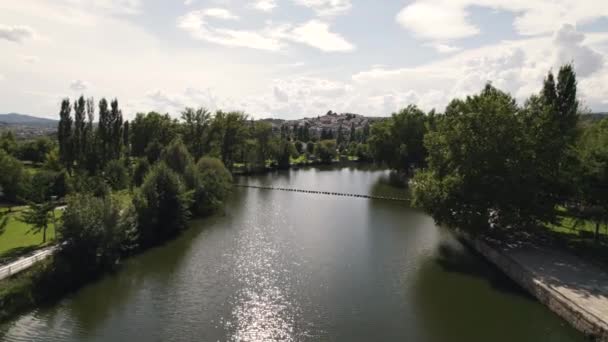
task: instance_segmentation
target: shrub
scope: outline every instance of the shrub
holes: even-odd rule
[[[163,162],[155,165],[146,176],[142,185],[136,192],[133,201],[138,217],[138,229],[141,242],[146,245],[154,244],[173,236],[178,232],[186,227],[187,222],[190,213],[189,208],[191,201],[189,192],[187,192],[179,176],[173,171]]]

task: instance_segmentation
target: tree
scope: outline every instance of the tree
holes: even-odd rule
[[[193,159],[183,141],[178,137],[171,142],[161,153],[161,158],[167,166],[168,166],[175,172],[179,175],[183,175],[188,165],[193,164]]]
[[[191,203],[191,194],[187,192],[179,176],[164,163],[160,162],[154,166],[146,176],[142,185],[136,192],[134,196],[133,201],[138,217],[140,241],[144,245],[152,245],[173,236],[185,228],[190,214],[189,208]]]
[[[273,137],[272,126],[269,122],[259,121],[254,124],[253,136],[257,143],[256,145],[257,149],[256,153],[257,155],[256,161],[258,165],[263,169],[266,165],[266,160],[271,158],[272,150],[271,142]]]
[[[298,155],[301,155],[304,151],[304,147],[305,147],[303,142],[298,140],[294,144],[294,146],[296,150]]]
[[[69,99],[64,99],[61,104],[60,117],[57,134],[59,145],[59,150],[60,158],[65,167],[70,171],[74,160],[73,149],[73,137],[72,126],[71,107]]]
[[[49,223],[53,220],[54,209],[55,207],[54,203],[49,201],[38,204],[33,202],[29,204],[29,208],[22,212],[20,220],[27,224],[31,225],[31,228],[29,232],[32,232],[36,234],[42,231],[43,235],[42,243],[46,243],[46,235]]]
[[[123,138],[123,134],[122,130],[123,126],[123,121],[122,112],[119,108],[118,101],[119,100],[115,99],[111,102],[111,107],[109,119],[109,127],[110,131],[109,152],[110,150],[109,160],[112,160],[120,158],[122,149]]]
[[[192,204],[193,212],[199,215],[205,215],[215,210],[221,206],[230,192],[232,181],[232,177],[230,173],[218,158],[202,157],[195,166],[190,166],[186,172],[185,180],[188,187],[194,191],[194,195]]]
[[[62,224],[57,227],[60,250],[59,256],[81,274],[93,274],[100,268],[113,267],[117,262],[121,254],[129,252],[136,247],[137,231],[137,224],[135,212],[131,206],[122,209],[118,202],[109,197],[101,198],[86,194],[77,194],[69,197],[67,206],[62,217]]]
[[[0,236],[5,232],[6,226],[8,225],[9,215],[8,217],[8,212],[4,211],[0,211]]]
[[[133,184],[136,186],[141,186],[145,177],[148,172],[150,168],[150,165],[147,158],[138,158],[137,162],[133,171]]]
[[[213,124],[213,130],[217,135],[217,141],[219,148],[221,158],[225,166],[230,170],[232,170],[239,148],[241,148],[247,137],[247,116],[241,112],[227,112],[218,111],[215,116]]]
[[[181,113],[181,117],[184,122],[184,139],[187,143],[188,148],[193,157],[197,160],[207,151],[209,140],[208,131],[211,119],[211,113],[206,109],[201,107],[197,109],[187,108]]]
[[[608,225],[608,119],[603,119],[586,130],[577,144],[578,168],[575,169],[574,177],[577,191],[576,197],[577,205],[572,210],[576,216],[583,220],[589,220],[595,222],[595,237],[598,238],[600,225],[603,224]]]
[[[112,132],[111,123],[110,112],[108,108],[108,103],[106,99],[102,98],[99,102],[99,120],[97,130],[97,136],[99,147],[99,151],[98,159],[100,160],[100,164],[103,169],[106,163],[110,158],[111,152],[111,148],[110,143],[112,139]]]
[[[87,171],[93,174],[97,173],[99,165],[99,154],[101,150],[98,137],[94,130],[95,104],[93,98],[86,99],[86,108],[87,120],[83,137],[84,142],[83,157],[83,163],[82,168],[86,168]]]
[[[86,148],[86,120],[85,116],[86,110],[86,101],[82,95],[78,100],[74,102],[74,125],[73,142],[72,140],[74,154],[74,158],[77,163],[80,169],[84,163],[84,159]]]
[[[168,114],[162,115],[155,112],[151,112],[147,114],[138,113],[135,118],[130,124],[131,151],[132,155],[138,157],[149,156],[147,150],[151,144],[158,144],[161,149],[153,148],[159,152],[173,140],[177,135],[177,123]]]
[[[40,163],[44,161],[46,156],[55,146],[53,141],[47,137],[40,137],[33,140],[26,141],[18,145],[18,150],[17,154],[19,159],[29,161],[36,163]]]
[[[124,160],[114,159],[107,163],[103,173],[106,181],[110,187],[114,190],[121,190],[127,188],[129,185],[129,175]]]
[[[428,167],[424,170],[416,173],[412,182],[414,204],[423,208],[433,216],[438,223],[453,227],[479,232],[491,226],[503,228],[523,227],[530,223],[535,224],[546,215],[544,204],[536,202],[536,192],[537,188],[535,175],[528,173],[531,159],[525,145],[525,134],[516,101],[509,95],[488,84],[480,94],[468,97],[464,100],[453,100],[446,109],[444,118],[437,122],[437,129],[427,133],[424,140],[425,146],[428,151]]]
[[[24,171],[23,164],[12,156],[8,155],[5,151],[0,149],[0,195],[1,195],[8,200],[13,202],[18,200],[23,194],[26,173]]]
[[[7,153],[10,155],[14,155],[16,151],[17,147],[16,139],[15,138],[14,133],[10,130],[3,132],[0,135],[0,149],[2,149]]]
[[[315,145],[315,153],[320,160],[324,163],[331,163],[337,156],[337,148],[335,140],[323,140]]]
[[[415,106],[411,105],[397,113],[394,113],[391,118],[382,122],[375,124],[371,130],[371,135],[369,139],[369,145],[376,162],[384,163],[393,169],[405,172],[407,174],[411,173],[413,169],[423,166],[426,156],[426,151],[424,145],[423,139],[426,132],[425,123],[425,114]]]

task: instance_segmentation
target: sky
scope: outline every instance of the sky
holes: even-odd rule
[[[578,75],[580,100],[591,111],[608,111],[608,1],[594,0],[381,0],[0,0],[0,113],[14,112],[57,118],[61,98],[92,97],[118,98],[124,116],[129,120],[138,112],[159,111],[177,117],[186,106],[243,111],[256,118],[269,117],[291,119],[321,115],[328,111],[356,113],[371,116],[385,116],[413,103],[424,110],[436,109],[441,112],[450,100],[479,92],[487,81],[513,95],[520,103],[539,90],[548,70],[557,71],[563,63],[573,63]]]

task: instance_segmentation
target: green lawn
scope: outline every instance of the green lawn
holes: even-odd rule
[[[608,265],[608,234],[606,225],[601,225],[599,232],[599,239],[595,239],[595,222],[587,221],[576,224],[576,219],[565,215],[565,210],[560,210],[564,215],[559,224],[551,225],[547,225],[549,232],[564,246],[576,254],[586,259],[594,260],[599,263],[604,265]]]
[[[33,232],[29,232],[31,227],[18,219],[21,214],[18,212],[9,214],[8,224],[5,230],[4,234],[0,235],[0,263],[5,259],[9,259],[26,253],[43,246],[42,241],[42,232],[34,234]],[[51,243],[55,238],[55,228],[52,222],[47,230],[47,244]],[[57,220],[59,220],[63,211],[61,210],[56,210],[56,214]]]

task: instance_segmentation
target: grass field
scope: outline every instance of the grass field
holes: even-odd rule
[[[42,243],[43,232],[34,234],[33,232],[30,232],[31,226],[19,220],[21,213],[17,212],[9,213],[9,220],[4,232],[4,234],[0,235],[0,262],[10,259],[29,252],[33,250],[44,246]],[[51,223],[47,230],[47,244],[51,243],[55,238],[55,226]],[[56,210],[55,213],[57,220],[59,220],[63,211],[61,210]]]
[[[608,266],[608,229],[605,224],[600,226],[599,234],[599,238],[595,240],[595,223],[588,221],[577,223],[576,219],[567,216],[563,216],[559,224],[551,225],[546,225],[552,235],[558,238],[562,245],[574,252],[576,254],[586,259],[594,260],[600,264]]]

